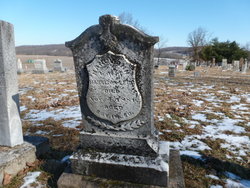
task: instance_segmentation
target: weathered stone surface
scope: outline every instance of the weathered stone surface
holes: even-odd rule
[[[170,150],[170,164],[169,169],[170,167],[169,174],[170,174],[169,179],[170,179],[169,183],[169,187],[174,188],[185,188],[184,176],[182,166],[180,155],[179,151],[177,150]]]
[[[18,145],[23,143],[22,127],[20,118],[19,113],[19,99],[18,90],[17,71],[16,56],[15,52],[14,35],[13,25],[4,21],[0,21],[0,146],[13,146]]]
[[[45,74],[49,72],[47,67],[46,64],[46,60],[44,59],[38,59],[34,60],[34,70],[32,70],[32,73],[35,74]]]
[[[31,163],[35,161],[36,159],[35,151],[36,151],[34,146],[28,143],[24,142],[23,144],[16,146],[12,148],[6,147],[0,147],[0,186],[1,186],[3,181],[3,177],[5,173],[9,174],[13,177],[20,171],[24,169],[26,167],[26,163],[28,162]]]
[[[68,172],[64,172],[57,182],[58,188],[98,188],[102,186],[104,187],[111,188],[161,188],[165,187],[166,188],[166,186],[156,186],[141,184],[135,184],[122,181],[114,181],[102,178],[93,177],[75,174],[70,173]],[[169,160],[170,167],[169,171],[171,172],[169,178],[169,184],[168,188],[185,188],[184,179],[181,161],[179,153],[177,150],[170,150],[170,162]]]
[[[90,27],[77,38],[71,42],[67,42],[66,46],[72,50],[74,59],[78,89],[80,97],[80,101],[83,118],[83,122],[85,126],[85,131],[93,132],[101,132],[105,131],[112,135],[154,135],[155,130],[153,124],[153,118],[152,114],[153,106],[152,99],[153,95],[152,90],[153,56],[153,46],[158,40],[158,38],[148,36],[132,27],[120,24],[118,20],[114,17],[108,15],[100,17],[100,24]],[[110,94],[111,99],[107,108],[112,109],[115,111],[119,110],[119,104],[122,102],[125,107],[127,102],[131,105],[131,100],[135,100],[135,110],[132,109],[123,113],[123,117],[119,113],[116,118],[109,117],[104,119],[105,114],[101,115],[97,110],[93,114],[93,109],[88,104],[91,106],[90,97],[86,97],[89,92],[94,93],[89,86],[93,88],[93,82],[96,82],[95,86],[100,92],[101,88]],[[119,70],[112,69],[109,75],[107,74],[103,76],[107,84],[103,84],[103,82],[93,81],[94,75],[92,74],[94,70],[90,73],[91,69],[91,65],[100,59],[100,56],[104,57],[109,56],[120,59],[128,63],[124,65],[130,65],[130,74],[135,73],[135,76],[128,77],[129,72],[122,76],[117,80],[116,79],[114,73]],[[134,94],[129,94],[129,97],[125,97],[122,93],[124,90],[123,86],[117,82],[116,87],[110,90],[114,82],[119,80],[132,90]],[[122,127],[117,131],[112,131],[114,127],[117,128]],[[95,67],[99,75],[100,68]],[[114,66],[114,67],[121,68],[121,65]],[[102,100],[102,98],[92,100]],[[129,111],[130,114],[124,114]],[[127,67],[127,71],[129,71],[129,67]],[[119,96],[116,92],[120,92]],[[141,100],[144,100],[141,105]],[[131,82],[129,86],[128,81]],[[108,101],[104,102],[108,104]],[[118,96],[119,98],[114,98]],[[129,117],[124,117],[125,115]],[[122,132],[123,130],[127,132]]]
[[[127,154],[133,155],[150,156],[157,156],[158,152],[158,140],[156,139],[154,140],[146,137],[124,136],[111,136],[107,134],[103,133],[92,133],[84,132],[85,131],[81,132],[80,137],[81,145],[82,149],[89,149],[93,150],[95,149],[98,151],[102,151],[114,153]]]
[[[89,151],[85,150],[80,150],[73,155],[70,159],[73,173],[100,177],[105,178],[136,183],[146,184],[153,185],[166,186],[169,180],[168,178],[169,164],[168,166],[169,153],[169,149],[168,142],[161,142],[159,150],[159,155],[154,157],[148,156],[133,155],[104,152]]]
[[[103,55],[97,55],[91,63],[87,65],[87,69],[89,74],[89,86],[87,94],[87,104],[89,108],[93,114],[102,119],[107,120],[113,123],[110,128],[114,127],[114,131],[120,122],[132,119],[138,115],[141,110],[142,106],[142,98],[137,86],[135,75],[136,64],[133,64],[127,60],[127,59],[124,55],[114,54],[110,51]]]
[[[75,152],[71,159],[73,173],[86,175],[97,176],[110,179],[128,181],[130,182],[166,186],[168,183],[168,146],[163,154],[158,139],[158,134],[154,126],[153,119],[153,71],[154,67],[153,58],[153,46],[158,40],[158,38],[149,36],[130,26],[121,24],[117,18],[110,15],[105,15],[100,17],[99,24],[89,28],[74,40],[70,42],[66,42],[66,46],[72,50],[73,54],[76,73],[76,77],[84,126],[84,131],[80,133],[81,149]]]

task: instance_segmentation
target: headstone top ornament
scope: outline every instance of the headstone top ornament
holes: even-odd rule
[[[85,31],[78,37],[74,40],[65,43],[66,47],[72,48],[71,49],[83,44],[92,37],[92,35],[96,34],[101,35],[100,39],[103,41],[105,46],[109,46],[110,50],[115,51],[119,50],[120,45],[116,46],[115,50],[111,48],[118,44],[117,41],[117,37],[130,37],[134,39],[136,39],[141,42],[145,45],[153,45],[159,41],[159,37],[154,37],[147,35],[139,30],[129,25],[123,24],[121,24],[119,19],[115,16],[109,15],[104,15],[99,18],[99,25],[95,25],[89,28]],[[124,28],[126,31],[126,33],[124,33]],[[123,35],[125,34],[126,36]]]

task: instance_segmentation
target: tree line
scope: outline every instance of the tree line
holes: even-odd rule
[[[189,33],[187,40],[188,45],[192,48],[192,60],[198,63],[204,61],[208,62],[212,62],[213,58],[217,62],[222,62],[222,59],[226,58],[230,64],[234,60],[238,60],[241,58],[249,58],[250,54],[247,48],[248,47],[243,48],[235,41],[229,42],[231,41],[228,41],[222,42],[217,39],[219,38],[214,38],[211,40],[209,40],[209,35],[207,31],[203,28],[200,27]]]

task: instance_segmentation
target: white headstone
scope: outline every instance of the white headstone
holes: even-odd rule
[[[248,68],[247,66],[248,66],[247,62],[246,60],[242,66],[242,73],[246,73]]]
[[[62,61],[63,60],[57,59],[54,61],[54,71],[57,72],[57,71],[60,72],[65,72],[66,70],[66,69],[64,66],[63,68]]]
[[[14,32],[13,25],[4,21],[0,21],[0,146],[8,146],[13,147],[13,146],[22,144],[23,142],[22,126],[19,113],[19,98],[18,91],[17,70],[16,55],[15,51],[14,36]]]
[[[183,63],[183,71],[185,71],[188,63],[189,62],[185,61]]]
[[[226,70],[227,68],[227,59],[222,59],[222,70]]]
[[[17,62],[17,73],[20,74],[24,72],[23,70],[22,63],[20,59],[18,59]]]
[[[234,60],[233,63],[233,69],[234,71],[238,71],[239,73],[240,70],[239,61]]]
[[[31,72],[34,74],[43,74],[48,73],[48,70],[46,64],[46,60],[44,59],[38,59],[34,60],[34,67],[35,69]]]

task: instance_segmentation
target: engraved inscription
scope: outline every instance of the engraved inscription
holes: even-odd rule
[[[118,123],[122,121],[129,120],[137,116],[141,110],[142,104],[142,99],[140,94],[136,83],[135,76],[136,65],[128,61],[124,55],[115,54],[110,51],[103,55],[97,55],[91,63],[87,65],[87,69],[89,74],[89,88],[87,94],[87,103],[90,110],[98,117],[110,121],[114,124]]]

